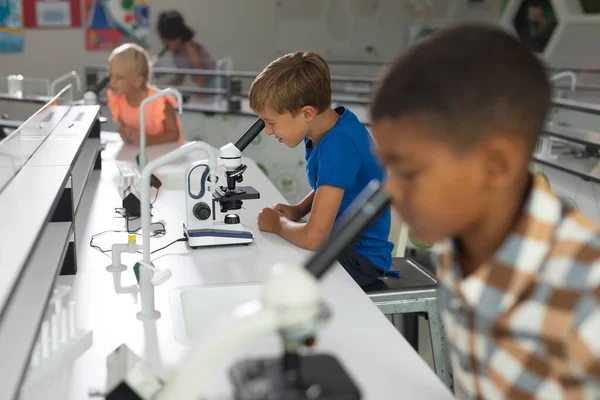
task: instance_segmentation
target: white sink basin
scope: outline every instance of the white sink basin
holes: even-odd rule
[[[259,298],[262,286],[261,284],[230,284],[232,285],[188,286],[173,290],[170,297],[175,339],[181,344],[189,346],[197,338],[201,336],[216,323],[240,305]]]

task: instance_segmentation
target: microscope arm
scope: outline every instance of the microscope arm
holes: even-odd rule
[[[343,215],[344,221],[326,243],[309,260],[305,268],[293,265],[279,264],[275,266],[264,287],[260,302],[254,301],[241,306],[235,313],[234,317],[239,325],[225,332],[220,332],[209,344],[206,351],[196,350],[184,364],[165,384],[155,400],[177,399],[182,400],[194,400],[199,398],[209,371],[213,368],[216,361],[224,359],[237,346],[263,333],[276,331],[286,332],[293,338],[295,334],[302,335],[308,331],[316,330],[321,309],[321,293],[319,280],[332,265],[337,257],[353,245],[360,235],[389,205],[389,199],[379,182],[371,181]],[[242,310],[254,310],[243,314]]]

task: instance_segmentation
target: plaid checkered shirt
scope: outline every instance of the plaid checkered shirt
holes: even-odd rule
[[[440,298],[447,338],[451,349],[455,384],[457,398],[474,399],[600,399],[600,229],[580,213],[563,203],[549,188],[543,177],[536,175],[521,216],[514,230],[490,260],[464,279],[453,254],[454,248],[450,242],[443,245],[439,260]]]

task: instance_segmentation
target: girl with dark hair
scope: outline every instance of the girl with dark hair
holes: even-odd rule
[[[203,45],[193,40],[194,35],[194,31],[186,25],[182,15],[176,11],[165,11],[160,14],[158,18],[157,30],[163,44],[172,54],[174,63],[177,68],[184,69],[193,69],[214,70],[216,67],[216,62],[212,55],[207,51]],[[193,76],[194,81],[201,87],[215,87],[215,77],[211,76]],[[177,86],[182,84],[185,74],[179,74],[168,84]]]

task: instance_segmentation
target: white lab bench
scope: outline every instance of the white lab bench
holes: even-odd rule
[[[74,227],[77,220],[81,196],[93,167],[99,167],[98,158],[100,147],[100,125],[97,119],[99,106],[80,106],[76,107],[48,105],[37,113],[13,135],[4,142],[4,161],[0,163],[0,214],[3,228],[0,234],[0,353],[4,361],[0,366],[0,399],[10,399],[18,390],[46,309],[46,305],[58,273],[73,274],[77,271]]]
[[[131,266],[141,258],[141,254],[122,256],[129,269],[121,273],[106,272],[111,258],[88,246],[80,245],[78,251],[78,273],[74,276],[60,276],[57,283],[71,286],[71,300],[75,300],[78,326],[93,331],[93,345],[89,350],[22,393],[21,399],[52,399],[79,400],[88,398],[89,389],[104,390],[106,379],[106,357],[123,343],[150,364],[152,372],[163,378],[176,369],[190,351],[189,339],[205,337],[215,326],[211,316],[226,308],[233,288],[240,299],[254,296],[258,289],[254,285],[264,281],[271,267],[278,262],[302,263],[309,253],[273,234],[259,232],[255,217],[262,208],[283,201],[283,197],[250,159],[244,159],[248,167],[243,184],[255,186],[262,198],[245,202],[240,214],[241,221],[255,233],[255,242],[248,246],[212,248],[189,250],[186,243],[179,242],[152,256],[156,267],[172,269],[172,278],[163,285],[155,287],[156,309],[162,313],[161,318],[153,322],[141,322],[135,318],[140,307],[136,282]],[[449,399],[453,396],[427,365],[340,266],[336,264],[323,280],[323,295],[333,311],[333,318],[318,337],[315,351],[335,354],[360,388],[364,399],[380,400],[401,398],[414,399]],[[76,230],[79,243],[88,243],[92,235],[108,230],[125,230],[125,221],[116,217],[114,208],[121,205],[117,189],[119,174],[116,162],[123,159],[132,162],[138,150],[123,144],[117,134],[102,132],[102,141],[107,144],[103,152],[103,169],[92,173],[89,184],[83,194]],[[190,161],[206,158],[199,150],[180,163],[158,169],[155,173],[163,183],[154,206],[165,223],[167,232],[164,237],[151,239],[151,249],[157,249],[182,236],[182,224],[184,220],[184,171]],[[246,355],[276,355],[282,350],[275,334],[250,342],[225,359],[223,365],[215,365],[215,376],[205,395],[212,399],[230,398],[231,389],[227,376],[227,368]],[[211,300],[197,305],[196,320],[182,325],[181,310],[182,292],[192,293],[201,286],[210,287],[214,295]],[[114,233],[98,238],[94,243],[107,250],[114,242],[127,242],[127,233]],[[177,146],[170,144],[148,148],[149,161]]]

